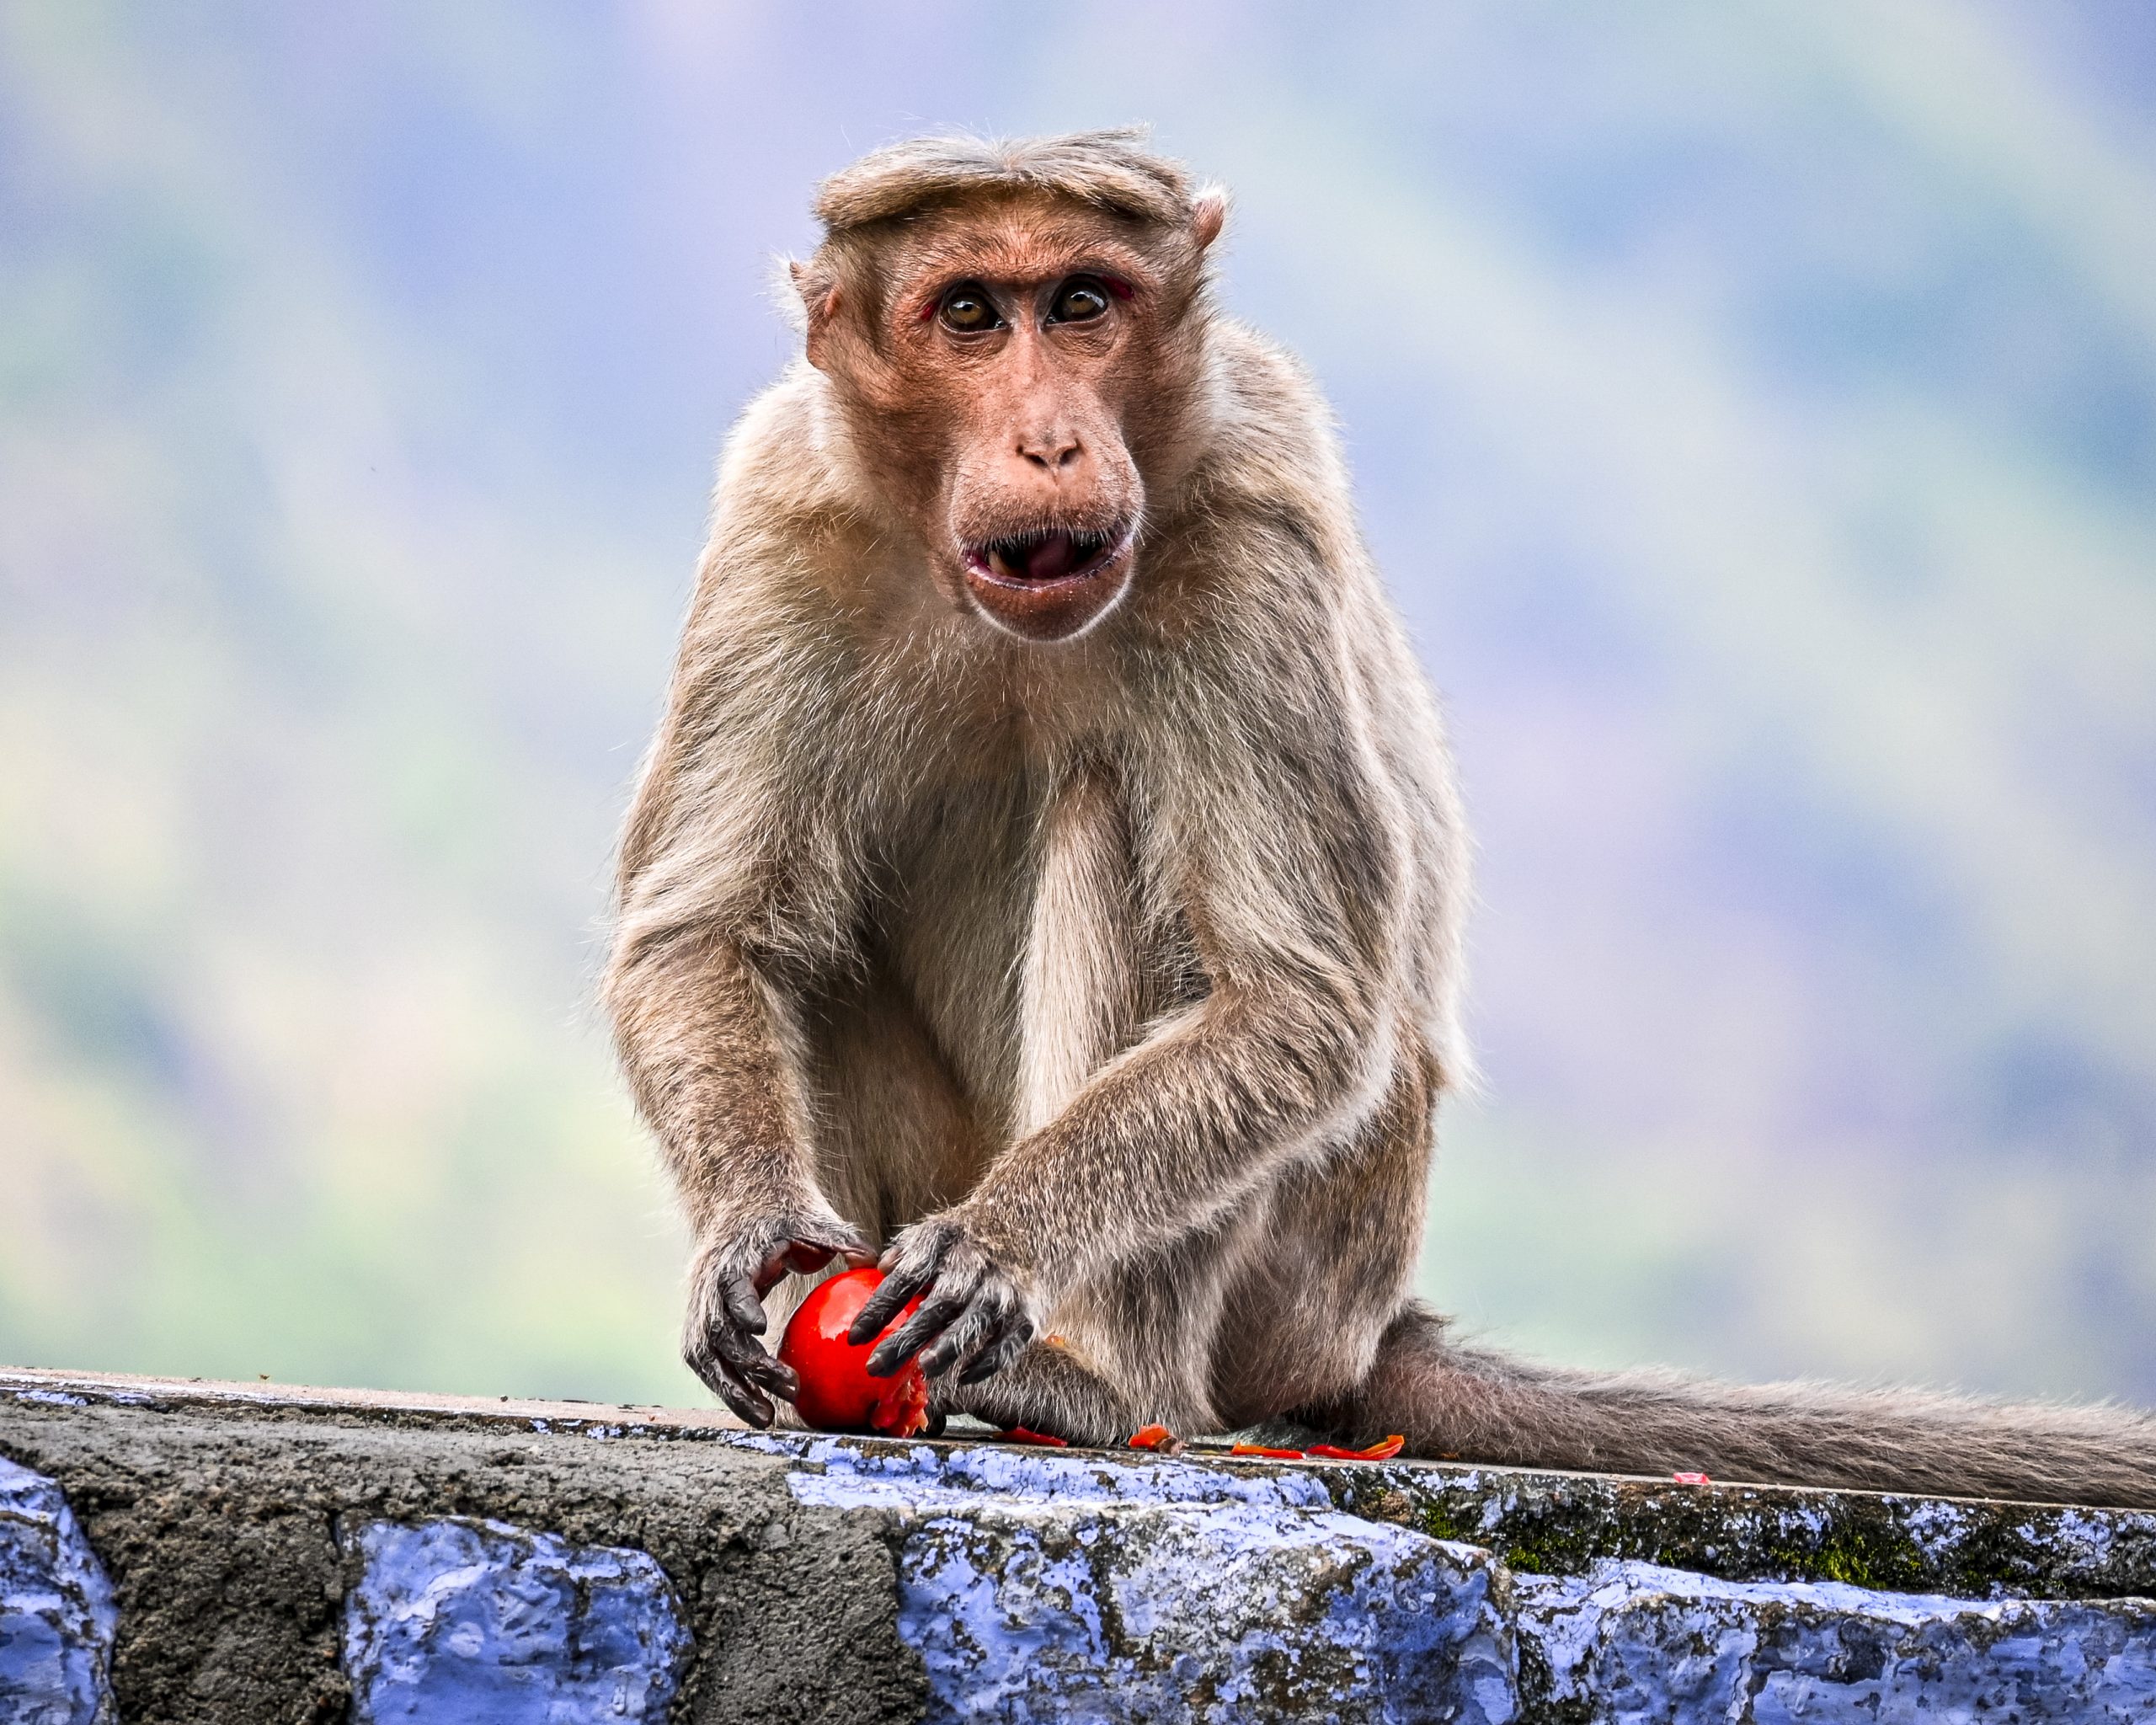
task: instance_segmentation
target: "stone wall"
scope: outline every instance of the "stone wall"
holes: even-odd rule
[[[1034,1449],[979,1439],[901,1444],[740,1431],[715,1415],[567,1404],[485,1402],[0,1372],[0,1725],[334,1721],[552,1725],[644,1721],[1096,1721],[1651,1722],[2156,1721],[2156,1514],[1633,1480],[1416,1463],[1334,1465]]]

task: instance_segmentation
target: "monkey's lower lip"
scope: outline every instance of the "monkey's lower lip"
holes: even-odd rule
[[[966,547],[964,555],[970,574],[1001,586],[1035,590],[1086,580],[1100,574],[1121,557],[1130,542],[1130,529],[1120,526],[1106,532],[1047,530],[1006,537]]]

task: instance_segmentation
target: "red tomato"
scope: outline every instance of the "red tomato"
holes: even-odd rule
[[[788,1324],[776,1356],[801,1379],[794,1405],[803,1421],[816,1429],[910,1437],[926,1427],[928,1387],[917,1361],[910,1361],[893,1378],[872,1377],[866,1368],[875,1346],[919,1306],[918,1297],[906,1306],[873,1342],[857,1347],[847,1342],[846,1332],[883,1276],[876,1267],[863,1267],[828,1279],[811,1291]]]

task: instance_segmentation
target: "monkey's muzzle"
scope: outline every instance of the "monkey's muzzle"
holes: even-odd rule
[[[993,540],[966,548],[966,559],[972,574],[1006,586],[1036,587],[1087,579],[1105,571],[1127,548],[1131,534],[1126,526],[1103,532],[1048,529]]]

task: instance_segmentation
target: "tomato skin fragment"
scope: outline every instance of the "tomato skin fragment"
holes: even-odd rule
[[[1173,1434],[1170,1429],[1161,1424],[1155,1423],[1144,1426],[1128,1440],[1128,1447],[1136,1450],[1155,1450],[1173,1440]]]
[[[1393,1434],[1364,1449],[1352,1449],[1322,1444],[1311,1445],[1308,1452],[1310,1456],[1332,1460],[1374,1461],[1390,1459],[1399,1455],[1404,1446],[1404,1435]]]
[[[875,1433],[901,1439],[911,1437],[926,1429],[929,1423],[927,1411],[929,1391],[926,1377],[917,1366],[910,1365],[908,1369],[888,1381],[889,1385],[868,1415],[870,1427]]]
[[[1673,1482],[1690,1486],[1709,1486],[1713,1483],[1709,1476],[1703,1472],[1680,1471],[1672,1474]]]
[[[1062,1448],[1070,1446],[1067,1439],[1048,1434],[1036,1432],[1022,1427],[1012,1427],[1000,1434],[1004,1440],[1043,1446]]]
[[[1305,1460],[1307,1453],[1302,1450],[1242,1444],[1236,1444],[1230,1450],[1230,1455],[1285,1460]]]

